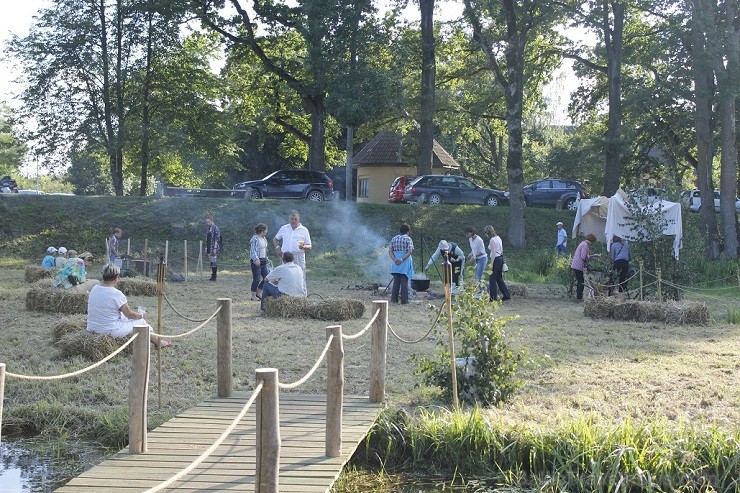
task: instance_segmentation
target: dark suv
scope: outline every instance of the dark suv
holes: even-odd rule
[[[547,179],[538,180],[523,187],[525,206],[533,206],[556,207],[559,201],[562,205],[563,209],[572,210],[576,210],[576,200],[588,197],[582,185],[578,182],[553,178],[545,178]]]
[[[244,198],[251,199],[272,198],[295,199],[306,199],[312,201],[332,200],[334,196],[333,182],[326,173],[317,171],[293,169],[286,169],[277,171],[260,180],[247,181],[234,185],[233,190],[244,191]]]
[[[436,205],[444,203],[455,204],[478,204],[492,206],[504,205],[509,203],[508,193],[502,190],[482,188],[465,177],[453,175],[423,175],[412,181],[406,188],[404,195],[404,201],[425,204]]]

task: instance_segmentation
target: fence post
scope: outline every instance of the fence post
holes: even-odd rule
[[[372,302],[373,308],[373,313],[379,310],[381,311],[373,324],[371,335],[371,359],[369,400],[373,403],[384,403],[386,375],[387,347],[388,307],[388,300],[376,300]]]
[[[150,358],[150,339],[149,335],[150,329],[148,325],[134,325],[133,332],[139,336],[133,342],[132,374],[129,389],[129,454],[142,454],[147,452],[147,401]]]
[[[641,302],[644,299],[643,294],[643,261],[639,261],[639,272],[640,292],[640,298]]]
[[[127,256],[130,256],[131,254],[131,238],[128,238],[127,241]]]
[[[169,240],[165,240],[165,244],[164,263],[166,265],[168,265],[169,247]]]
[[[232,394],[232,313],[231,298],[217,298],[217,306],[220,310],[217,316],[217,379],[218,397],[230,397]]]
[[[148,239],[144,239],[144,250],[143,254],[144,260],[144,275],[149,278],[149,274],[148,253]]]
[[[197,262],[196,270],[202,278],[203,274],[203,267],[202,263],[203,259],[202,260],[203,252],[203,241],[199,239],[199,252]]]
[[[259,396],[256,401],[256,450],[255,493],[279,493],[279,469],[281,440],[280,435],[279,412],[278,370],[273,368],[257,368],[256,373],[256,383],[263,382],[263,386]]]
[[[326,414],[326,435],[325,454],[328,458],[341,456],[343,395],[344,387],[344,356],[341,325],[326,327],[327,340],[333,336],[327,356],[327,391]]]
[[[5,363],[0,363],[0,442],[1,440],[2,418],[3,411],[4,393],[5,372],[6,366]]]
[[[658,301],[662,303],[662,288],[661,284],[662,282],[661,273],[661,269],[659,266],[657,269],[656,267],[657,287],[657,293]]]
[[[187,282],[188,274],[188,255],[187,244],[187,240],[184,240],[184,281]]]

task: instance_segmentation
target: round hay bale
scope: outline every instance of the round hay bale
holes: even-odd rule
[[[65,335],[82,332],[86,330],[86,315],[74,315],[62,319],[52,330],[52,341],[55,343],[62,339]]]
[[[121,278],[116,287],[126,296],[157,296],[157,282],[148,279],[128,278]]]
[[[334,299],[312,301],[306,298],[300,298],[285,296],[276,298],[267,298],[264,303],[264,316],[279,318],[311,318],[328,321],[340,321],[355,318],[359,318],[364,314],[365,306],[360,300]]]
[[[83,314],[87,313],[88,292],[84,291],[79,291],[71,289],[55,289],[47,288],[43,289],[34,287],[27,292],[26,299],[26,309],[30,311],[40,311],[71,314]]]
[[[584,302],[584,315],[593,318],[612,318],[613,314],[614,304],[607,298],[601,297],[597,297],[592,299],[586,299]]]
[[[42,279],[51,279],[56,275],[57,269],[45,269],[40,266],[31,265],[33,266],[26,266],[25,271],[25,281],[29,283],[34,283]],[[51,281],[49,281],[50,286]]]
[[[69,358],[80,356],[92,361],[97,361],[107,356],[116,350],[128,340],[128,337],[117,339],[108,336],[96,334],[83,330],[63,335],[54,345],[60,349],[62,357]],[[123,352],[127,354],[133,353],[130,346]]]
[[[511,282],[506,282],[507,287],[509,291],[512,296],[521,297],[527,297],[527,288],[526,284]]]

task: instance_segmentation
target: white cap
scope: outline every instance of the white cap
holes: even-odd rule
[[[52,254],[57,252],[57,249],[55,247],[51,246],[47,248],[47,253]]]
[[[556,226],[562,226],[563,224],[562,222],[558,222],[557,221]]]
[[[67,253],[67,249],[66,248],[62,246],[63,247],[59,247],[58,252],[58,253],[62,254],[66,254]]]
[[[438,245],[439,250],[449,250],[449,245],[447,241],[445,240],[441,240],[439,243],[439,247]]]

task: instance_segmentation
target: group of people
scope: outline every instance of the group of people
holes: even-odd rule
[[[511,295],[503,279],[504,266],[503,243],[493,227],[489,225],[484,228],[484,233],[489,239],[488,248],[491,256],[486,252],[486,247],[483,240],[477,233],[475,228],[471,226],[465,227],[465,234],[469,240],[470,252],[466,257],[461,247],[457,243],[443,239],[439,243],[437,248],[424,268],[425,273],[441,256],[444,262],[449,262],[451,271],[451,282],[457,290],[460,285],[460,279],[465,267],[466,259],[475,265],[475,277],[480,291],[475,295],[479,298],[485,289],[482,281],[485,270],[490,258],[491,262],[491,271],[488,282],[488,295],[490,301],[497,301],[499,290],[501,294],[501,301],[509,300]],[[413,241],[409,235],[410,227],[407,223],[402,223],[399,230],[399,234],[393,237],[388,248],[388,254],[392,261],[391,272],[393,279],[393,285],[391,293],[391,302],[396,303],[407,304],[409,293],[408,284],[413,275],[413,266],[412,255],[414,251]]]
[[[49,246],[47,249],[46,254],[43,258],[41,264],[42,268],[49,270],[62,267],[67,259],[68,252],[67,248],[62,246],[57,249],[57,248],[53,246]]]

